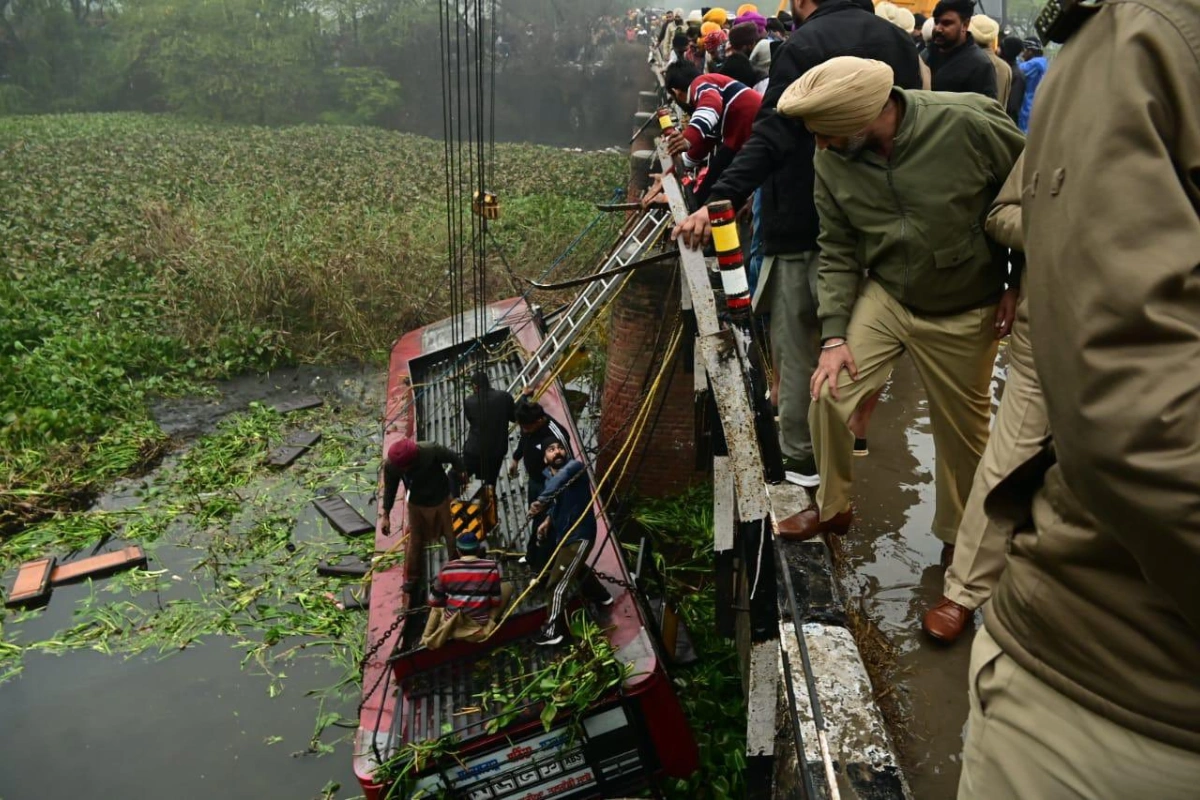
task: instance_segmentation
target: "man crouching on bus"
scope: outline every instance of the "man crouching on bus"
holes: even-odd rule
[[[487,638],[494,629],[512,594],[512,585],[502,581],[497,561],[478,555],[482,544],[474,533],[466,532],[457,537],[456,543],[459,556],[444,565],[431,585],[428,604],[431,609],[420,644],[430,649],[438,649],[450,638],[476,642]]]
[[[542,551],[553,554],[547,567],[545,583],[549,593],[546,627],[536,641],[538,645],[551,646],[561,642],[565,634],[564,604],[573,580],[578,578],[582,592],[591,601],[603,607],[611,606],[614,602],[586,561],[595,540],[596,526],[591,487],[583,464],[578,460],[570,458],[562,441],[552,440],[543,447],[547,480],[542,492],[529,508],[529,516],[536,516],[548,510],[546,518],[538,528],[538,536],[542,541]]]

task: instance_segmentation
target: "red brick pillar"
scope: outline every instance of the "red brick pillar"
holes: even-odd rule
[[[635,419],[644,396],[650,389],[668,346],[680,306],[680,286],[678,272],[665,265],[636,271],[612,306],[608,335],[607,363],[601,410],[598,469],[604,475],[629,437],[635,432]],[[642,495],[656,497],[674,494],[708,477],[707,471],[696,470],[694,390],[690,342],[681,342],[671,363],[667,364],[638,442],[634,446],[623,478],[619,484],[620,464],[605,486],[618,494],[632,490]],[[638,197],[648,184],[652,153],[641,149],[631,156],[630,199]]]
[[[678,274],[667,266],[637,271],[613,304],[608,335],[607,364],[601,410],[599,471],[603,475],[634,430],[635,418],[644,393],[650,389],[670,339],[680,304]],[[642,495],[656,497],[674,494],[708,477],[706,471],[696,471],[694,390],[688,343],[681,341],[672,362],[667,364],[658,389],[651,402],[641,437],[634,448],[622,483],[615,483],[620,466],[606,485],[619,494],[632,490]]]

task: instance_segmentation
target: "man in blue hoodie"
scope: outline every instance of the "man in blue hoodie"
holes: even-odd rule
[[[1048,67],[1048,63],[1042,52],[1041,44],[1035,39],[1025,41],[1024,59],[1019,63],[1020,70],[1024,78],[1025,86],[1024,100],[1021,106],[1018,122],[1018,126],[1023,132],[1028,133],[1030,117],[1036,91]]]
[[[597,529],[590,483],[584,465],[578,460],[570,458],[564,443],[554,440],[543,446],[547,479],[542,492],[530,506],[529,514],[532,518],[548,510],[546,518],[539,526],[537,534],[546,551],[553,553],[546,574],[545,584],[549,593],[546,627],[535,643],[542,645],[555,645],[563,640],[565,633],[564,605],[572,582],[578,576],[583,594],[594,603],[606,607],[614,602],[586,561],[594,542]]]

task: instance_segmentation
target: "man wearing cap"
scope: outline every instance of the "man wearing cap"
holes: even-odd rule
[[[563,442],[553,441],[546,444],[544,454],[547,480],[542,492],[529,509],[529,515],[533,517],[549,512],[537,531],[551,555],[546,578],[549,596],[546,626],[535,643],[548,646],[560,643],[565,635],[565,603],[573,582],[578,579],[584,597],[603,607],[611,606],[614,602],[587,563],[596,535],[596,521],[593,508],[594,499],[586,470],[582,462],[570,458]]]
[[[853,53],[881,59],[894,68],[896,85],[916,90],[921,84],[918,56],[908,37],[887,21],[869,13],[850,0],[795,0],[792,6],[802,23],[773,56],[769,83],[749,139],[713,187],[709,200],[729,200],[738,209],[762,186],[761,217],[765,257],[754,303],[756,313],[771,315],[770,332],[773,359],[778,363],[779,397],[779,434],[787,481],[810,488],[819,482],[808,423],[809,381],[817,362],[816,272],[819,220],[813,201],[813,138],[803,125],[775,113],[776,103],[787,87],[800,76],[831,57]],[[707,207],[702,207],[672,232],[693,247],[706,242],[712,236]]]
[[[494,486],[500,473],[508,447],[509,424],[516,421],[514,399],[508,392],[492,388],[486,371],[480,369],[472,375],[473,394],[465,399],[463,409],[469,427],[463,451],[463,458],[469,473],[480,479],[485,485]]]
[[[1005,108],[1008,104],[1013,81],[1012,70],[1008,64],[996,54],[999,31],[999,24],[987,15],[977,14],[971,17],[969,31],[971,36],[979,47],[988,57],[996,74],[997,100]]]
[[[430,611],[421,641],[422,645],[429,649],[437,649],[450,638],[471,641],[482,641],[493,631],[512,594],[512,585],[502,580],[499,564],[494,560],[479,556],[482,544],[473,533],[465,532],[456,539],[458,558],[447,561],[431,584],[428,600]]]
[[[424,549],[440,538],[451,557],[455,551],[450,504],[450,483],[446,473],[446,466],[453,467],[461,482],[466,482],[465,464],[459,454],[435,442],[418,442],[406,437],[394,443],[389,449],[383,467],[384,481],[382,534],[390,536],[391,514],[400,483],[406,487],[407,537],[404,549],[406,571],[404,589],[412,595],[424,581]]]
[[[534,503],[545,487],[545,447],[552,442],[562,443],[570,457],[569,437],[564,426],[548,414],[539,403],[533,401],[530,395],[524,395],[517,403],[516,418],[521,434],[508,471],[509,478],[516,478],[520,464],[524,463],[527,479],[527,503]],[[524,560],[538,570],[545,564],[548,554],[542,551],[535,532],[542,521],[540,514],[532,520]]]
[[[851,500],[853,436],[846,424],[859,403],[883,386],[897,357],[908,352],[927,392],[936,456],[934,534],[944,541],[943,561],[950,559],[966,498],[988,437],[991,375],[999,338],[1009,333],[1016,304],[1016,290],[1006,292],[1007,250],[986,237],[981,223],[1023,147],[1023,137],[995,101],[973,94],[952,95],[894,88],[891,68],[881,62],[842,56],[822,64],[791,85],[779,102],[780,113],[801,121],[816,136],[816,203],[821,220],[818,286],[822,354],[812,378],[810,422],[821,479],[816,506],[798,514],[795,538],[845,532],[852,518]]]
[[[1037,90],[1048,68],[1048,63],[1043,54],[1041,43],[1035,39],[1031,39],[1024,42],[1023,60],[1018,64],[1025,83],[1024,94],[1018,121],[1018,125],[1022,131],[1028,131],[1032,109]]]
[[[996,73],[991,61],[976,45],[968,29],[972,26],[973,0],[942,0],[934,7],[933,20],[932,48],[928,52],[927,62],[932,72],[932,90],[948,92],[973,92],[993,98],[997,97]]]

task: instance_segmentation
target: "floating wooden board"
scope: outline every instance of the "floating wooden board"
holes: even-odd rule
[[[272,407],[281,414],[285,414],[301,410],[318,407],[323,404],[323,400],[319,396],[313,395],[299,395],[292,398],[275,403]]]
[[[357,588],[350,586],[343,587],[342,603],[345,610],[365,610],[369,608],[370,596],[369,587],[361,588]]]
[[[14,583],[8,594],[5,604],[8,608],[34,605],[45,602],[49,598],[51,585],[51,575],[57,561],[53,556],[40,558],[24,563],[20,566]]]
[[[267,465],[278,469],[282,469],[287,467],[294,463],[298,458],[308,451],[309,447],[299,446],[282,446],[276,448],[269,453],[266,461]]]
[[[332,496],[312,501],[314,505],[322,515],[326,517],[332,526],[342,534],[350,536],[359,535],[375,531],[375,526],[364,518],[339,495]]]
[[[319,575],[335,577],[361,577],[367,574],[370,568],[369,564],[357,557],[351,557],[334,562],[320,561],[316,570]]]
[[[50,582],[56,586],[89,578],[103,577],[123,570],[147,565],[147,558],[142,548],[136,544],[127,547],[57,566],[51,571]]]
[[[321,440],[322,436],[321,432],[296,431],[286,440],[286,445],[296,447],[309,448],[313,446]]]

